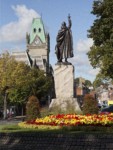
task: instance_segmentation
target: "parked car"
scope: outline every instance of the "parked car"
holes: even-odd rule
[[[113,105],[110,106],[106,108],[103,108],[101,111],[101,113],[113,113]]]

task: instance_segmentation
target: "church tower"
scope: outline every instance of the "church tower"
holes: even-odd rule
[[[29,35],[27,32],[26,37],[27,49],[27,53],[29,56],[29,64],[32,66],[35,61],[35,66],[36,64],[38,68],[45,71],[47,73],[49,70],[49,60],[50,44],[50,38],[48,33],[46,33],[42,19],[43,18],[34,18],[32,22],[31,31]]]

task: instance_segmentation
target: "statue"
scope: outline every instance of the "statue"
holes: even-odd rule
[[[62,23],[61,28],[59,31],[56,39],[57,43],[55,47],[55,52],[58,60],[57,64],[62,63],[63,63],[62,60],[63,59],[65,59],[64,64],[72,64],[68,62],[67,59],[68,58],[74,57],[73,56],[73,44],[72,40],[71,25],[72,25],[70,15],[68,17],[68,25],[69,23],[68,27],[67,27],[65,22]]]

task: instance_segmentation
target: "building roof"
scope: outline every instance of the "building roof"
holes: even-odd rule
[[[38,36],[42,42],[43,43],[47,42],[46,41],[46,37],[45,32],[44,25],[41,18],[34,18],[32,22],[32,25],[30,35],[30,45],[34,40],[36,36]]]

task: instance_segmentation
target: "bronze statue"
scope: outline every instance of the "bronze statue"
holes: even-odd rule
[[[69,23],[68,27],[67,27],[65,22],[62,23],[61,28],[59,31],[56,39],[57,43],[55,47],[55,51],[58,61],[58,63],[63,63],[62,60],[63,59],[65,59],[64,63],[66,64],[70,64],[67,60],[67,58],[69,58],[73,57],[73,44],[72,40],[71,25],[72,25],[70,15],[68,17],[68,25]]]

